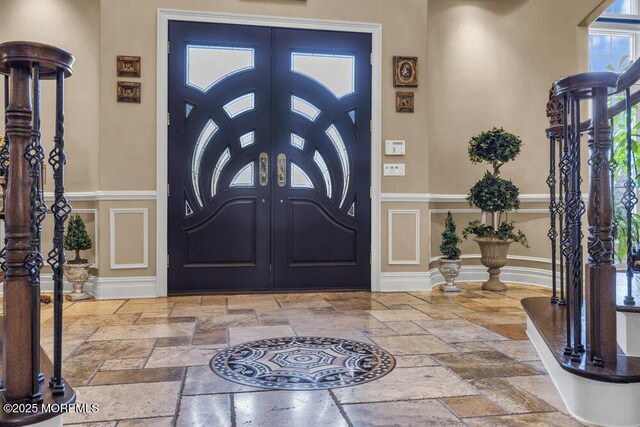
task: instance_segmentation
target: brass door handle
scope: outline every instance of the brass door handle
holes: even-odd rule
[[[259,155],[259,178],[261,186],[268,186],[268,171],[269,167],[268,164],[269,162],[268,155],[265,151]]]
[[[277,171],[278,185],[283,188],[286,184],[286,158],[285,154],[281,153],[280,153],[277,158]]]

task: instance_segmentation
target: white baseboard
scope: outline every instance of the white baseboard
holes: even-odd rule
[[[432,284],[431,275],[427,272],[382,272],[380,279],[380,292],[420,291],[430,291],[433,285]]]
[[[444,278],[439,272],[436,267],[428,272],[417,272],[413,273],[401,272],[385,272],[381,273],[380,287],[380,292],[426,291],[430,291],[432,288],[445,282]],[[540,269],[520,267],[511,267],[507,266],[502,269],[501,278],[504,282],[518,284],[524,284],[544,287],[548,288],[552,286],[552,275],[551,271]],[[489,278],[486,267],[482,266],[462,266],[461,272],[456,281],[461,282],[483,282]]]
[[[92,295],[97,299],[119,299],[142,298],[153,298],[157,297],[157,278],[154,276],[130,277],[98,277],[92,276],[85,285],[84,290]],[[53,278],[42,275],[41,280],[41,291],[47,293],[53,292]],[[64,287],[64,292],[66,293],[72,290],[71,284],[65,280]],[[2,292],[2,287],[0,284],[0,295]]]
[[[157,276],[142,276],[140,277],[91,277],[85,286],[85,290],[100,299],[154,298],[158,296],[157,283]],[[437,268],[426,272],[382,272],[380,278],[380,288],[372,291],[393,292],[429,291],[434,287],[445,282]],[[551,272],[546,270],[520,267],[506,267],[502,269],[501,279],[508,283],[523,284],[546,287],[551,287]],[[463,266],[457,280],[459,282],[481,282],[487,280],[488,274],[484,266]],[[53,283],[51,277],[43,276],[41,280],[41,288],[43,292],[53,292]],[[64,291],[68,293],[72,289],[70,283],[65,281]]]
[[[96,299],[118,299],[141,298],[153,298],[157,297],[157,278],[154,276],[145,276],[141,277],[122,277],[118,278],[110,277],[100,277],[93,281],[87,284],[86,290],[94,295]]]

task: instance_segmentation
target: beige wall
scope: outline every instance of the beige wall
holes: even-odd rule
[[[482,175],[483,167],[469,164],[465,148],[470,137],[492,126],[501,126],[523,137],[524,147],[521,157],[503,170],[526,193],[544,193],[547,164],[545,106],[549,87],[556,78],[586,69],[587,29],[578,25],[598,7],[602,0],[410,0],[400,2],[389,0],[181,0],[1,0],[0,5],[0,40],[28,39],[42,41],[68,48],[77,58],[74,76],[68,81],[66,123],[69,158],[67,188],[69,192],[156,190],[156,9],[166,8],[382,23],[383,30],[382,49],[382,139],[405,139],[407,143],[407,177],[383,177],[382,193],[463,194]],[[155,201],[133,200],[78,203],[84,209],[96,209],[99,229],[95,244],[99,251],[100,276],[155,276]],[[467,209],[466,203],[415,203],[387,202],[382,204],[381,231],[381,264],[384,272],[428,271],[430,258],[436,257],[443,217],[430,209]],[[111,209],[148,209],[148,267],[111,270]],[[420,57],[420,87],[415,89],[415,114],[395,113],[391,60],[393,55],[414,55]],[[115,57],[122,54],[142,56],[142,78],[133,80],[142,82],[142,104],[116,103]],[[515,216],[532,240],[532,249],[514,248],[513,253],[522,257],[548,258],[545,220],[540,214],[522,213]],[[138,263],[142,251],[139,218],[116,222],[116,236],[129,236],[132,245],[123,245],[119,237],[115,256],[117,263]],[[52,88],[49,83],[44,99],[45,145],[51,140]],[[388,264],[388,247],[391,240],[395,260],[415,257],[415,235],[419,236],[419,264]],[[410,215],[394,217],[392,229],[388,231],[388,210],[418,211],[420,228]],[[512,264],[548,268],[548,264],[519,260]],[[472,241],[462,247],[468,255],[478,253]],[[459,214],[459,230],[474,215]],[[399,158],[382,156],[382,162],[397,162]],[[522,208],[533,209],[544,205],[525,204]]]
[[[100,185],[102,190],[142,190],[155,189],[156,105],[156,12],[158,8],[177,8],[176,2],[169,0],[109,0],[101,2],[100,109],[101,164]],[[396,8],[390,0],[317,0],[297,1],[185,0],[178,3],[181,9],[336,20],[375,22],[383,24],[382,59],[383,66],[382,139],[407,139],[409,155],[406,160],[409,173],[405,178],[383,179],[383,192],[427,192],[427,100],[426,69],[422,70],[422,85],[416,89],[416,112],[412,114],[399,114],[395,112],[395,90],[392,85],[392,55],[415,55],[426,61],[427,53],[427,0],[403,0],[403,8]],[[142,55],[142,101],[140,105],[115,103],[115,56],[121,54]],[[135,168],[122,167],[123,164],[136,165]],[[112,173],[119,168],[119,173]]]
[[[37,41],[62,47],[74,54],[77,59],[75,64],[73,78],[66,80],[65,127],[65,136],[68,158],[68,169],[66,181],[69,191],[88,191],[98,189],[98,168],[99,129],[98,98],[99,54],[100,48],[98,28],[100,20],[99,11],[99,0],[1,0],[0,5],[0,41],[19,40]],[[43,143],[48,152],[52,145],[55,110],[55,82],[45,80],[42,84],[42,113]],[[4,86],[0,85],[0,95],[4,100]],[[47,190],[52,191],[52,179],[47,184]],[[0,125],[3,133],[4,121]]]
[[[587,30],[576,26],[602,1],[598,0],[429,0],[428,36],[429,150],[429,190],[436,193],[464,193],[482,174],[486,167],[482,165],[474,166],[468,161],[466,148],[469,139],[481,131],[495,126],[504,128],[520,136],[524,143],[521,156],[503,168],[504,175],[520,187],[522,193],[543,193],[547,191],[545,180],[548,158],[548,153],[544,130],[548,125],[545,110],[549,90],[553,81],[561,77],[587,70]],[[457,169],[464,173],[445,173]]]

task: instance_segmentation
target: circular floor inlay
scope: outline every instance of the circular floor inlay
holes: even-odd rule
[[[365,383],[379,378],[390,372],[395,367],[395,361],[392,355],[378,347],[364,343],[342,339],[317,337],[286,337],[261,340],[240,344],[222,351],[213,357],[210,364],[212,370],[221,377],[237,383],[256,387],[276,389],[307,390],[346,387]]]

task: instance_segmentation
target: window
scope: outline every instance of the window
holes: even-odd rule
[[[619,71],[627,67],[635,57],[633,49],[634,45],[634,34],[629,32],[607,31],[591,30],[589,36],[589,71]]]
[[[617,0],[589,27],[589,71],[612,71],[621,72],[640,56],[640,0]]]
[[[638,14],[639,9],[638,6],[638,0],[618,0],[613,3],[610,7],[605,10],[604,14],[608,15],[611,14],[623,14],[625,15]]]
[[[603,71],[623,72],[640,56],[640,0],[617,0],[589,28],[589,71],[595,72]],[[617,162],[622,166],[626,161],[625,151],[626,143],[626,119],[625,115],[618,115],[614,120],[613,124],[614,146]],[[614,202],[618,223],[624,222],[624,218],[620,216],[624,209],[622,200],[625,190],[624,184],[627,180],[626,169],[618,167],[615,173],[613,185]],[[624,94],[622,93],[608,99],[610,104],[624,100]],[[637,111],[632,117],[632,126],[635,126],[640,118]],[[615,247],[619,249],[622,235],[616,238]],[[636,84],[630,91],[635,93],[638,88]],[[640,208],[640,204],[635,207],[637,213]],[[620,256],[617,249],[616,256]],[[617,267],[623,267],[622,263]]]

